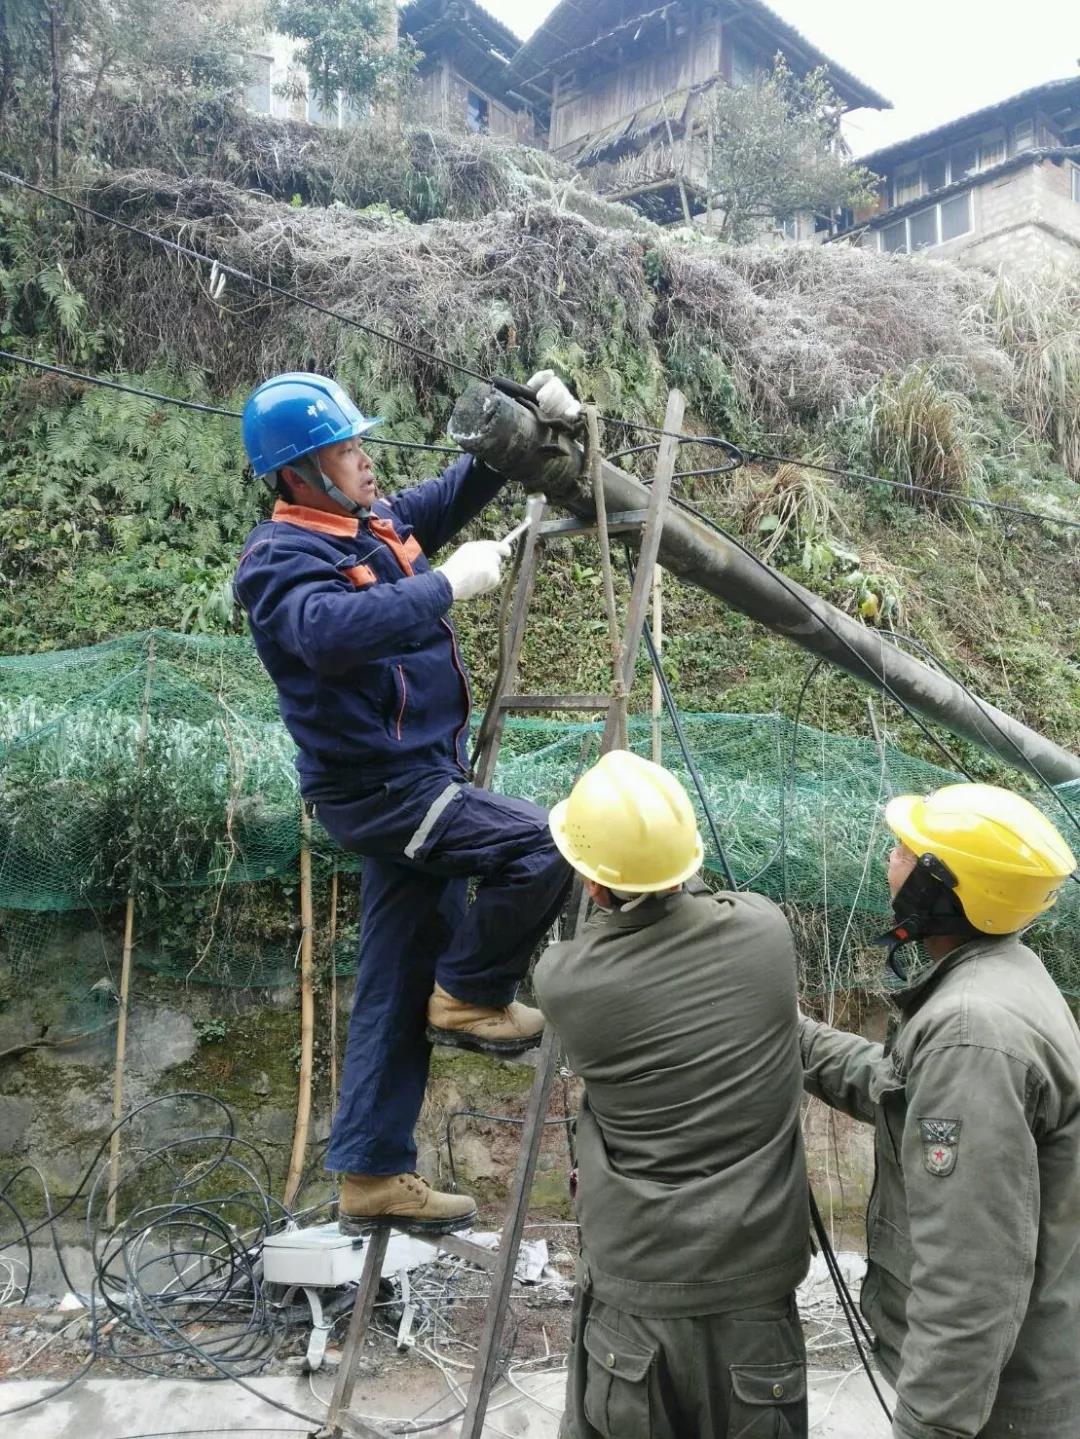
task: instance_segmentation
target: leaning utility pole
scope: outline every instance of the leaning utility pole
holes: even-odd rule
[[[1080,759],[898,648],[883,631],[868,628],[772,568],[753,559],[734,542],[686,511],[671,507],[665,516],[658,561],[673,575],[720,598],[734,608],[883,693],[901,701],[922,717],[969,741],[1000,760],[1054,784],[1080,779]],[[448,431],[460,446],[511,477],[521,479],[579,517],[591,520],[595,512],[580,446],[545,426],[532,412],[492,386],[477,384],[466,390],[456,405]],[[645,511],[650,494],[644,485],[609,462],[599,462],[608,513]]]

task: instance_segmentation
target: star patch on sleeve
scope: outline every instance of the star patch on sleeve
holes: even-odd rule
[[[958,1146],[961,1121],[952,1119],[922,1118],[918,1121],[922,1141],[925,1167],[930,1174],[940,1177],[951,1175],[956,1166],[958,1155]]]

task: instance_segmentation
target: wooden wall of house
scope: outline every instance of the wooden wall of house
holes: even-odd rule
[[[650,56],[612,68],[582,92],[561,83],[552,110],[550,149],[556,150],[603,130],[624,116],[628,118],[638,109],[657,102],[659,98],[705,82],[722,73],[723,51],[723,24],[717,17],[708,21],[697,20],[685,33],[656,48]]]
[[[420,116],[455,129],[467,129],[468,93],[473,90],[488,101],[489,131],[491,135],[524,143],[533,143],[535,139],[535,123],[530,113],[514,111],[474,84],[448,64],[442,64],[420,76],[414,107]]]

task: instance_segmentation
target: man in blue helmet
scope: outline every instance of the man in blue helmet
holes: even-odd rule
[[[254,471],[277,497],[272,516],[248,536],[234,584],[261,659],[277,687],[281,715],[297,745],[301,791],[339,845],[364,857],[359,961],[340,1100],[325,1162],[343,1175],[338,1219],[346,1233],[387,1225],[428,1235],[466,1227],[477,1213],[471,1197],[434,1191],[417,1173],[413,1129],[422,1104],[432,1041],[499,1055],[518,1053],[538,1043],[544,1023],[540,1013],[513,1000],[533,950],[555,919],[568,889],[569,871],[551,840],[543,809],[472,787],[468,774],[469,684],[449,617],[450,608],[496,587],[507,547],[495,541],[466,542],[433,569],[426,557],[445,546],[499,492],[505,476],[464,455],[437,478],[383,500],[361,439],[374,425],[333,380],[303,372],[267,380],[250,396],[242,416],[243,440]],[[578,407],[562,383],[546,372],[532,381],[545,417],[570,418]],[[478,880],[475,900],[468,904],[468,880]]]

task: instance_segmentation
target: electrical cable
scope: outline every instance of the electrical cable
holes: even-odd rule
[[[214,265],[218,271],[341,322],[389,344],[406,350],[418,357],[485,383],[493,383],[490,376],[384,331],[284,287],[254,275],[183,244],[51,191],[12,173],[0,169],[0,181],[24,189],[85,216],[111,225],[202,264]],[[721,467],[680,473],[676,478],[693,478],[726,473],[754,459],[793,464],[842,479],[853,479],[922,494],[952,503],[963,503],[996,511],[1032,522],[1047,523],[1080,530],[1080,521],[1051,517],[1019,507],[966,495],[958,495],[914,484],[740,446],[721,438],[672,432],[638,421],[599,416],[607,423],[652,434],[724,448],[730,461]],[[624,455],[641,451],[637,449],[619,452]],[[186,408],[200,408],[190,401]]]
[[[895,638],[916,649],[935,664],[945,676],[958,686],[983,713],[985,717],[1024,761],[1024,766],[1062,809],[1076,829],[1080,832],[1080,817],[1059,793],[1057,788],[1042,774],[1037,765],[1026,756],[1020,746],[990,711],[990,707],[928,646],[914,637],[892,630]],[[1070,877],[1080,884],[1080,876],[1075,873]]]
[[[1020,507],[973,496],[938,490],[911,482],[899,481],[867,473],[747,448],[742,452],[746,461],[759,460],[797,466],[841,479],[856,480],[866,483],[883,485],[894,489],[921,494],[954,504],[965,504],[1000,512],[1028,521],[1080,530],[1080,521],[1054,517]]]
[[[769,566],[749,548],[693,504],[676,495],[672,501],[676,506],[693,515],[732,544],[758,567],[766,571],[810,614],[865,668],[870,667],[837,628],[816,612],[781,572]],[[1033,773],[1061,805],[1079,830],[1080,820],[1056,790],[1024,753],[1022,749],[994,716],[988,713],[986,705],[942,665],[944,672],[959,685],[1022,760],[1021,768]],[[884,691],[899,704],[908,716],[943,755],[953,769],[972,781],[970,771],[928,726],[909,704],[898,695],[883,674],[874,677]],[[772,459],[780,458],[775,456],[761,456]]]
[[[781,787],[780,820],[780,834],[777,846],[769,858],[743,885],[743,889],[750,889],[782,856],[786,858],[787,824],[788,805],[797,769],[797,749],[802,707],[811,682],[825,662],[824,656],[819,656],[812,660],[808,667],[799,691],[793,717],[789,760],[784,772],[784,781]],[[782,891],[787,896],[786,876]]]
[[[873,1341],[847,1287],[811,1189],[809,1193],[810,1212],[817,1238],[850,1328],[857,1351],[884,1412],[891,1424],[892,1416],[878,1385],[856,1330],[856,1320],[868,1345],[872,1346]],[[644,629],[647,645],[676,733],[684,758],[693,776],[731,888],[736,888],[718,835],[712,813],[672,697],[647,623]],[[823,661],[819,659],[806,676],[799,698],[800,707],[810,681]],[[628,546],[625,546],[627,568],[633,578],[633,565]]]
[[[39,1175],[45,1200],[46,1218],[31,1226],[19,1217],[23,1240],[49,1226],[65,1282],[73,1289],[59,1245],[57,1222],[85,1194],[88,1237],[96,1274],[89,1293],[90,1357],[80,1372],[58,1389],[0,1413],[0,1419],[35,1407],[76,1384],[104,1354],[142,1372],[162,1373],[155,1359],[196,1360],[273,1406],[311,1425],[322,1421],[260,1393],[241,1376],[259,1372],[278,1349],[279,1326],[265,1299],[256,1265],[264,1236],[294,1217],[269,1193],[270,1173],[263,1155],[236,1134],[232,1112],[218,1097],[190,1090],[146,1101],[125,1115],[102,1141],[71,1196],[57,1209],[42,1175],[27,1165],[5,1182],[3,1194],[20,1174],[32,1171]],[[118,1187],[134,1201],[134,1208],[105,1241],[99,1233],[110,1166],[104,1157],[113,1135],[156,1106],[193,1102],[210,1106],[225,1116],[225,1130],[190,1133],[149,1150],[139,1143],[139,1130],[126,1151],[137,1157],[123,1171]],[[261,1179],[239,1155],[248,1154],[262,1171]],[[206,1190],[216,1176],[223,1192],[211,1197]],[[241,1231],[239,1221],[245,1217],[256,1225]],[[183,1327],[190,1326],[202,1336],[198,1342]]]
[[[643,623],[643,637],[653,670],[658,682],[665,708],[671,721],[683,758],[701,803],[715,851],[719,859],[729,889],[735,891],[738,887],[724,847],[704,783],[687,738],[680,713],[676,704],[648,620]],[[632,586],[636,571],[628,544],[624,542],[624,559]]]
[[[874,1341],[852,1296],[842,1273],[812,1190],[808,1188],[811,1220],[817,1239],[849,1326],[858,1355],[880,1405],[889,1423],[893,1423],[893,1416],[875,1376],[863,1343],[872,1350]]]
[[[218,272],[246,282],[277,296],[353,327],[371,336],[406,350],[423,359],[481,381],[489,382],[488,377],[478,371],[430,351],[308,298],[298,292],[253,275],[225,262],[220,261],[180,242],[174,241],[37,185],[9,172],[0,170],[0,181],[24,189],[90,218],[110,224],[138,237],[202,264],[215,266]]]
[[[793,599],[857,660],[861,668],[869,670],[869,664],[834,625],[816,611],[781,571],[773,569],[747,546],[694,505],[678,497],[673,497],[672,503],[695,517],[734,546],[757,567],[770,575],[784,590]],[[946,759],[954,770],[971,780],[970,773],[963,764],[935,734],[906,701],[892,688],[884,674],[879,675],[870,670],[877,684],[902,708],[927,738]]]
[[[912,482],[900,481],[851,469],[814,462],[799,457],[777,454],[750,447],[738,446],[733,442],[714,437],[678,434],[636,421],[601,416],[605,423],[679,439],[687,443],[722,445],[730,457],[730,463],[718,468],[679,472],[672,478],[679,479],[697,478],[726,473],[758,460],[810,469],[839,480],[853,480],[868,484],[878,484],[897,490],[920,494],[952,504],[965,504],[1006,514],[1026,521],[1080,530],[1080,521],[1045,514],[1018,506],[968,495],[938,490]],[[625,449],[607,457],[610,461],[656,449],[659,445],[649,444]]]
[[[324,1204],[290,1212],[270,1193],[270,1171],[261,1151],[236,1135],[231,1110],[215,1096],[186,1091],[149,1100],[126,1115],[115,1128],[127,1126],[156,1105],[206,1103],[225,1116],[224,1132],[194,1127],[185,1115],[186,1132],[155,1147],[146,1147],[145,1134],[161,1133],[161,1121],[148,1120],[124,1146],[125,1165],[115,1192],[109,1189],[106,1135],[71,1196],[57,1208],[41,1173],[27,1165],[4,1182],[0,1197],[21,1174],[34,1171],[42,1184],[46,1214],[39,1223],[28,1224],[10,1198],[5,1205],[16,1217],[19,1236],[0,1245],[0,1256],[15,1243],[29,1244],[29,1236],[49,1226],[67,1284],[72,1287],[59,1245],[57,1221],[85,1196],[87,1233],[95,1274],[87,1300],[91,1353],[81,1370],[57,1389],[0,1413],[0,1419],[31,1409],[77,1384],[103,1356],[144,1373],[175,1377],[176,1366],[200,1365],[205,1372],[192,1377],[229,1379],[261,1401],[318,1429],[324,1420],[271,1397],[246,1380],[263,1370],[278,1351],[286,1312],[270,1300],[261,1276],[262,1243],[268,1234],[320,1211]],[[439,1429],[461,1416],[463,1409],[431,1423],[394,1420],[394,1433],[419,1434]],[[122,1193],[126,1214],[111,1234],[101,1228],[108,1200]],[[433,1348],[428,1356],[446,1373],[446,1361]]]
[[[144,389],[102,377],[91,375],[52,363],[0,349],[0,359],[64,377],[69,379],[192,411],[238,420],[242,418],[241,412]],[[364,436],[364,443],[456,456],[463,454],[459,448],[378,437],[369,434]]]
[[[518,1126],[524,1125],[524,1118],[486,1112],[471,1108],[461,1108],[451,1112],[448,1116],[445,1128],[445,1137],[451,1181],[455,1190],[457,1189],[457,1172],[454,1154],[452,1130],[455,1123],[465,1118],[472,1118]],[[573,1116],[567,1115],[544,1119],[544,1126],[563,1125],[569,1129],[574,1123]]]

